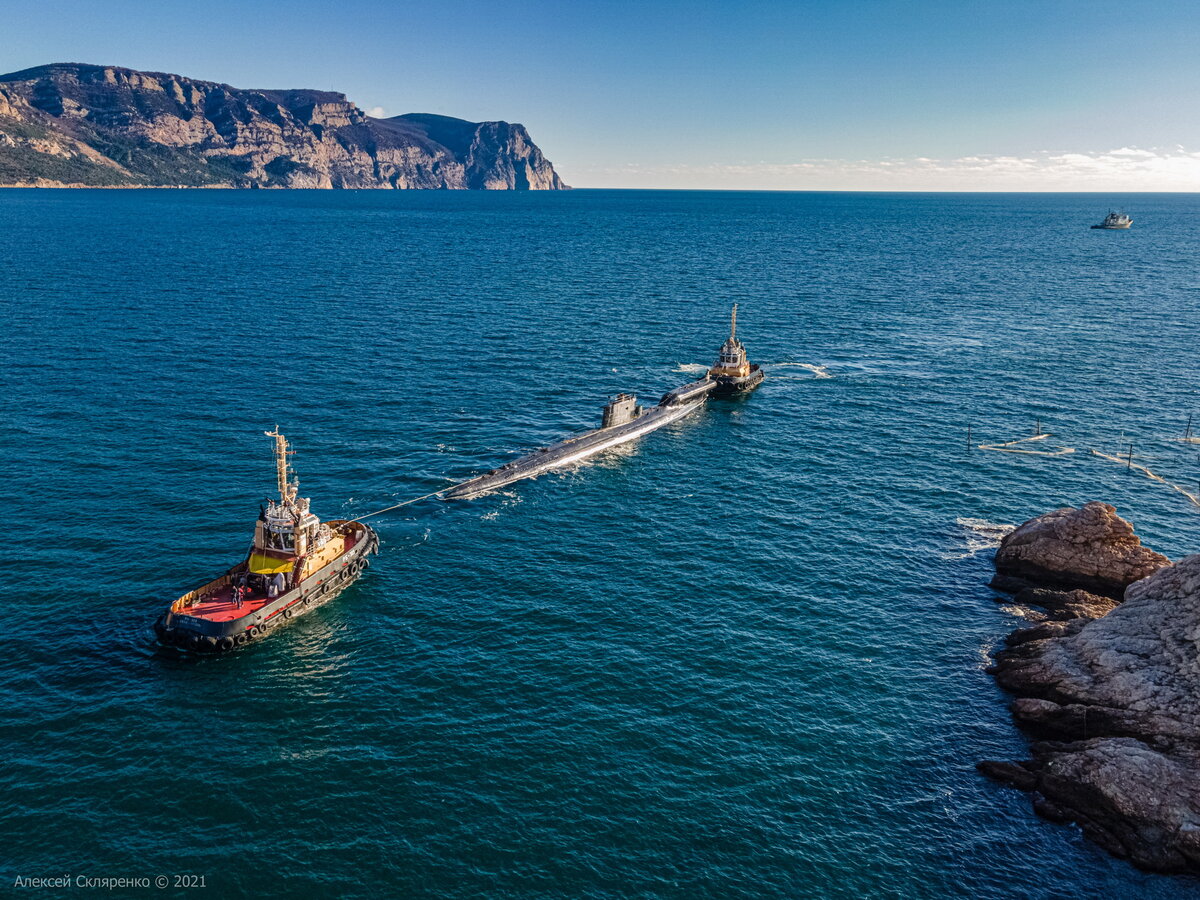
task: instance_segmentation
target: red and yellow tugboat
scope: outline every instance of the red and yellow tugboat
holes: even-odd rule
[[[266,434],[274,439],[279,500],[270,500],[261,509],[248,557],[215,580],[178,598],[154,625],[158,639],[166,644],[203,652],[226,652],[266,636],[276,627],[332,597],[354,581],[369,561],[367,556],[378,551],[378,535],[368,526],[358,521],[336,520],[323,523],[310,511],[310,499],[298,497],[298,482],[290,476],[288,441],[277,429]]]

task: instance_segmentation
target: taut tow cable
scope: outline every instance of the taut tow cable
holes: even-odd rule
[[[445,492],[445,488],[440,490],[421,496],[395,504],[391,506],[348,520],[350,522],[357,522],[369,518],[377,516],[381,514],[437,496]]]

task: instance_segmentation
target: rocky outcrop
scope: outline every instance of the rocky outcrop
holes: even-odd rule
[[[1092,541],[1072,544],[1078,568],[1051,566],[1057,584],[1065,577],[1126,577],[1151,564],[1155,571],[1125,588],[1123,602],[1082,592],[1032,588],[1017,596],[1022,602],[1047,603],[1047,620],[1011,634],[991,669],[999,684],[1017,696],[1011,707],[1015,720],[1035,738],[1029,759],[1020,762],[984,761],[978,767],[984,774],[1033,793],[1035,811],[1052,820],[1076,822],[1086,835],[1111,852],[1145,868],[1162,871],[1200,870],[1200,554],[1171,565],[1142,548],[1128,525],[1108,506],[1088,519],[1107,524],[1088,527]],[[1061,511],[1028,522],[1029,533],[1047,534],[1071,516]]]
[[[1170,563],[1166,557],[1142,546],[1129,523],[1117,515],[1113,506],[1097,502],[1089,502],[1079,509],[1069,508],[1059,509],[1028,521],[1006,536],[996,554],[995,565],[999,575],[1020,578],[1036,584],[1068,588],[1078,588],[1120,598],[1126,587]]]
[[[341,93],[307,90],[244,90],[169,74],[141,72],[109,66],[57,64],[0,76],[0,183],[73,184],[108,186],[206,186],[324,188],[420,188],[506,190],[553,190],[567,187],[521,125],[504,122],[474,123],[446,117],[415,114],[383,119],[369,117]]]

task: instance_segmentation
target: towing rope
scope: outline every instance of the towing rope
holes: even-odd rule
[[[414,503],[437,496],[445,492],[448,488],[444,488],[439,490],[425,495],[401,502],[385,508],[348,520],[348,522],[358,522]]]
[[[1053,435],[1048,432],[999,444],[978,444],[979,449],[1002,452],[1044,456],[1060,456],[1075,453],[1075,448],[1063,447],[1053,451],[1023,449],[1014,447],[1013,445],[1043,440]]]

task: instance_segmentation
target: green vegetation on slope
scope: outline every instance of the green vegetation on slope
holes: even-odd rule
[[[82,157],[64,157],[38,152],[26,146],[0,146],[0,184],[9,184],[33,182],[39,178],[66,184],[82,184],[100,186],[125,185],[139,182],[115,170],[92,162]]]

